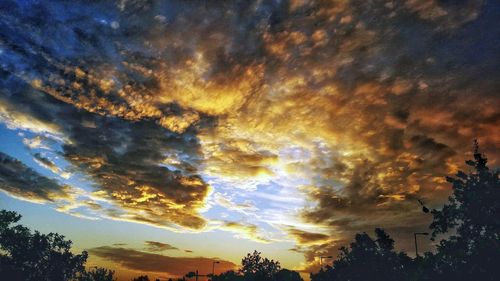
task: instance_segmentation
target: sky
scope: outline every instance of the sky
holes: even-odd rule
[[[452,191],[444,177],[466,168],[463,161],[471,157],[473,139],[477,138],[492,167],[498,167],[500,142],[500,39],[500,2],[494,1],[461,0],[341,1],[162,1],[148,0],[94,1],[4,1],[0,3],[0,207],[21,213],[23,225],[45,232],[59,232],[73,241],[74,251],[89,251],[89,266],[103,266],[115,269],[120,280],[146,273],[155,278],[176,277],[197,269],[209,274],[216,259],[216,273],[237,268],[243,255],[254,250],[281,262],[282,266],[306,273],[320,268],[319,256],[337,255],[339,246],[347,245],[358,232],[373,233],[374,228],[382,227],[395,239],[397,248],[413,255],[413,232],[427,231],[431,216],[422,212],[418,200],[433,208],[441,207]],[[433,244],[423,237],[419,245],[424,250],[432,250]]]

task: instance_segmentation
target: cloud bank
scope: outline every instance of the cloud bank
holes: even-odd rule
[[[147,273],[155,273],[164,274],[170,277],[182,277],[189,272],[199,270],[200,274],[206,274],[211,273],[212,267],[212,263],[215,259],[219,261],[218,270],[224,271],[228,270],[235,269],[236,265],[230,262],[213,258],[197,257],[173,257],[164,255],[148,253],[126,248],[106,246],[92,248],[87,251],[91,254],[115,262],[128,269],[135,270]]]

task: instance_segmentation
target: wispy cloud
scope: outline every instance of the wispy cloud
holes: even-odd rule
[[[159,242],[155,241],[145,241],[146,249],[144,250],[151,252],[160,252],[170,250],[179,250],[178,248],[166,243]]]

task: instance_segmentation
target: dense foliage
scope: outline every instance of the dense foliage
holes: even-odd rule
[[[449,278],[455,280],[497,280],[500,275],[500,269],[498,265],[500,260],[500,184],[499,171],[492,171],[487,166],[487,159],[480,153],[476,142],[474,152],[474,160],[465,161],[474,170],[470,173],[458,172],[455,177],[448,177],[447,181],[451,183],[453,188],[453,193],[448,202],[441,210],[432,210],[434,219],[430,227],[433,231],[434,238],[437,234],[445,234],[451,231],[455,232],[447,239],[440,241],[435,257],[431,257],[435,260],[434,266],[438,278]]]
[[[338,259],[334,261],[333,266],[312,275],[313,279],[318,281],[335,280],[382,280],[386,281],[407,280],[408,267],[411,259],[404,253],[396,253],[394,250],[394,240],[389,237],[383,229],[376,229],[376,239],[372,239],[368,234],[364,233],[355,235],[355,241],[348,247],[341,247]]]
[[[115,281],[116,279],[114,276],[114,271],[108,269],[102,268],[97,268],[97,267],[84,272],[76,279],[79,281]]]
[[[281,269],[280,262],[261,257],[261,252],[255,251],[252,253],[248,253],[242,260],[242,265],[239,271],[240,272],[230,271],[225,272],[213,277],[212,281],[302,281],[302,279],[297,272],[286,269]]]
[[[90,271],[86,271],[84,266],[87,259],[87,252],[75,255],[70,251],[72,243],[70,240],[65,240],[64,236],[54,233],[42,234],[37,231],[33,233],[26,227],[15,223],[22,219],[20,215],[12,211],[0,210],[0,275],[3,280],[15,281],[19,280],[28,281],[65,281],[69,280],[88,281],[111,281],[115,280],[113,277],[114,272],[98,268]]]
[[[263,258],[260,256],[260,252],[255,251],[248,255],[242,259],[242,266],[240,271],[244,276],[244,280],[249,281],[268,281],[274,280],[275,275],[279,272],[281,268],[279,262],[272,260],[267,259],[269,258]]]

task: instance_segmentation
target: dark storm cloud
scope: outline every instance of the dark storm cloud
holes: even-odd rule
[[[178,248],[166,243],[163,243],[155,241],[145,241],[145,245],[147,246],[146,250],[150,252],[160,252],[168,250],[179,250]]]
[[[307,88],[319,90],[333,80],[340,93],[332,97],[331,133],[340,140],[337,149],[352,146],[354,155],[336,157],[329,163],[317,161],[313,164],[319,177],[316,187],[303,189],[317,205],[304,209],[303,216],[306,221],[330,225],[333,236],[341,242],[311,248],[310,260],[327,247],[332,255],[341,243],[345,243],[355,232],[370,231],[378,225],[393,231],[397,238],[404,240],[415,229],[426,228],[428,221],[419,211],[415,198],[426,197],[437,203],[445,198],[447,194],[442,184],[443,176],[452,172],[462,163],[474,137],[480,138],[490,154],[497,158],[498,135],[493,128],[498,128],[498,110],[493,109],[498,100],[496,96],[499,86],[493,77],[493,61],[498,62],[499,45],[494,38],[500,32],[491,30],[487,25],[495,25],[495,4],[478,1],[468,1],[455,5],[433,1],[420,4],[416,1],[395,2],[379,1],[353,1],[332,3],[305,4],[295,10],[312,13],[310,17],[296,18],[286,17],[281,24],[286,27],[283,31],[270,34],[270,52],[285,64],[283,75],[310,70],[318,72],[329,67],[332,77],[306,80]],[[315,34],[316,42],[297,43],[298,33]],[[399,228],[403,221],[410,222],[411,228]],[[363,155],[355,150],[367,151]],[[483,49],[488,55],[478,53]]]
[[[214,258],[196,257],[172,257],[164,255],[148,253],[126,248],[103,246],[102,247],[92,248],[87,251],[92,255],[94,255],[116,263],[128,269],[137,270],[143,272],[165,273],[167,274],[181,277],[182,276],[189,272],[198,270],[201,272],[211,272],[213,261],[219,259]],[[235,264],[228,261],[219,260],[219,262],[218,268],[222,271],[230,270],[236,268]]]
[[[46,177],[33,170],[18,160],[4,153],[0,152],[0,189],[15,197],[30,201],[41,202],[53,202],[57,200],[64,199],[68,200],[72,198],[69,192],[71,188],[67,186],[61,185],[56,181]]]

